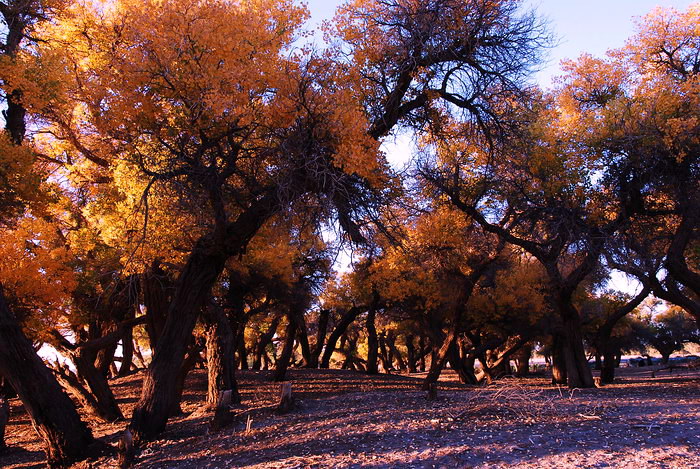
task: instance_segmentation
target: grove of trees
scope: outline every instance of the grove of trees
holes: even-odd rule
[[[0,135],[0,363],[1,392],[18,394],[45,446],[49,465],[61,468],[106,448],[92,433],[87,417],[110,422],[124,419],[109,380],[144,368],[142,394],[131,419],[123,424],[139,446],[156,437],[179,411],[186,374],[203,363],[208,373],[207,405],[213,408],[224,390],[238,403],[237,369],[274,369],[273,380],[284,381],[289,367],[340,367],[368,373],[425,371],[427,389],[449,365],[465,384],[489,383],[508,373],[525,375],[535,346],[550,360],[553,382],[574,387],[595,387],[589,356],[597,357],[603,384],[611,382],[622,352],[654,347],[664,358],[700,338],[700,3],[685,10],[657,9],[642,18],[628,44],[601,57],[586,55],[564,63],[564,73],[548,91],[534,85],[531,77],[554,40],[543,20],[517,0],[349,0],[324,27],[327,45],[322,51],[306,42],[307,8],[292,0],[123,0],[103,2],[60,0],[1,0],[0,80],[5,130]],[[382,145],[397,135],[412,136],[415,155],[405,170],[394,169]],[[640,288],[631,294],[607,289],[613,271],[635,279]]]

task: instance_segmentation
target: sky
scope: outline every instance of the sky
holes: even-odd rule
[[[528,8],[534,8],[543,17],[547,19],[558,43],[550,52],[549,59],[542,70],[534,78],[544,88],[551,86],[551,78],[560,73],[559,63],[562,59],[575,58],[584,53],[589,53],[595,56],[603,56],[608,49],[622,47],[627,39],[634,34],[634,19],[643,16],[658,6],[671,7],[681,11],[699,0],[525,0],[524,5]],[[338,0],[307,0],[312,17],[309,26],[315,26],[325,19],[331,19],[337,6],[344,2]]]

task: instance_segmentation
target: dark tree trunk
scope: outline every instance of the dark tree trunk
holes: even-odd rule
[[[452,368],[458,375],[459,379],[462,384],[478,384],[478,380],[474,372],[474,365],[475,359],[472,357],[461,357],[457,345],[456,341],[451,344],[451,345],[448,351],[448,359]]]
[[[615,325],[624,317],[631,312],[647,297],[650,292],[650,287],[647,284],[638,295],[629,302],[614,312],[599,329],[596,339],[597,344],[596,357],[596,366],[597,368],[601,353],[604,358],[601,369],[600,381],[602,385],[614,382],[616,364],[615,357],[616,350],[613,346],[611,338]]]
[[[19,396],[35,428],[44,442],[48,461],[51,466],[66,466],[85,457],[87,453],[87,448],[95,442],[90,430],[80,418],[73,403],[63,390],[52,373],[37,355],[29,340],[25,337],[6,303],[1,284],[0,287],[0,374],[6,378]]]
[[[391,331],[387,336],[387,340],[386,342],[389,350],[391,354],[391,362],[396,361],[398,368],[399,372],[404,372],[408,369],[405,361],[400,351],[396,345],[396,337],[395,332]]]
[[[165,326],[159,338],[151,364],[144,376],[141,399],[134,410],[130,428],[137,444],[144,440],[148,440],[164,430],[168,418],[174,409],[179,407],[178,394],[178,376],[182,373],[186,349],[191,337],[200,310],[207,299],[214,284],[222,271],[227,257],[220,246],[215,246],[211,237],[204,237],[198,242],[178,280],[174,296],[169,308]]]
[[[152,354],[155,352],[159,339],[163,332],[168,314],[168,309],[173,291],[173,282],[169,275],[162,268],[159,260],[155,260],[147,271],[142,275],[141,282],[141,289],[143,293],[143,299],[146,310],[146,329]]]
[[[309,368],[313,361],[310,347],[308,339],[308,332],[305,318],[304,309],[295,309],[293,312],[293,319],[296,324],[296,333],[298,342],[300,346],[305,368]]]
[[[99,415],[107,422],[113,422],[124,418],[119,407],[105,375],[94,365],[96,352],[84,347],[78,347],[71,355],[72,360],[75,365],[77,374],[80,379],[85,382],[97,402]]]
[[[111,365],[113,364],[118,342],[115,341],[113,344],[99,350],[95,356],[94,362],[94,366],[105,378],[110,376]],[[111,327],[103,331],[102,335],[106,335],[115,332],[115,327]]]
[[[407,357],[408,373],[417,373],[417,367],[416,365],[417,361],[416,352],[414,342],[414,335],[407,335],[406,338]]]
[[[390,359],[388,351],[386,344],[386,332],[382,331],[378,336],[378,347],[379,345],[378,354],[380,361],[381,359],[383,369],[385,373],[390,373],[393,369],[393,365]]]
[[[343,315],[328,339],[319,368],[329,368],[331,357],[335,349],[338,340],[345,332],[351,323],[363,312],[363,308],[357,306],[353,306]]]
[[[201,359],[201,347],[196,342],[190,341],[191,342],[186,355],[176,376],[175,382],[173,403],[168,413],[168,417],[174,416],[182,414],[181,406],[180,405],[187,377]]]
[[[143,356],[139,345],[137,341],[135,341],[133,345],[134,354],[137,361],[137,365],[142,367],[146,369],[147,365]]]
[[[266,356],[266,348],[271,342],[281,321],[281,316],[278,315],[274,317],[269,327],[265,333],[261,335],[255,349],[254,359],[252,367],[253,370],[261,370],[262,361]]]
[[[425,358],[430,351],[430,347],[425,343],[425,338],[422,334],[419,338],[419,346],[421,353],[419,364],[419,368],[420,372],[426,372],[426,362]]]
[[[10,415],[10,407],[8,402],[5,396],[0,395],[0,456],[4,453],[6,449],[5,434],[7,425],[9,421]]]
[[[572,307],[570,313],[563,317],[565,342],[564,347],[567,375],[567,383],[570,388],[588,388],[595,387],[591,369],[590,368],[585,353],[579,315]]]
[[[602,369],[603,364],[602,360],[602,356],[599,350],[596,350],[594,358],[595,358],[595,362],[594,369],[598,371]]]
[[[311,360],[309,364],[309,368],[318,368],[319,358],[323,349],[330,314],[330,310],[326,309],[321,309],[319,313],[318,325],[317,326],[316,342],[311,354]]]
[[[517,351],[513,354],[515,363],[516,371],[516,376],[521,377],[525,377],[529,375],[529,361],[531,357],[532,353],[532,344],[525,344]]]
[[[128,329],[125,333],[122,339],[122,359],[119,370],[118,376],[122,377],[127,375],[130,373],[133,363],[134,354],[133,333],[133,329]]]
[[[366,323],[368,349],[366,374],[378,374],[378,342],[377,333],[375,325],[376,312],[376,308],[371,308],[368,312]]]
[[[552,384],[567,384],[567,370],[565,357],[564,344],[565,340],[560,333],[555,333],[552,338],[552,362],[551,366],[552,374]]]
[[[615,357],[615,353],[614,348],[607,342],[603,344],[605,352],[604,351],[603,365],[601,370],[600,379],[601,383],[606,384],[612,383],[614,381],[616,364]]]
[[[206,347],[208,378],[207,405],[213,409],[217,406],[221,392],[231,390],[231,403],[240,404],[240,396],[235,375],[234,335],[229,321],[223,310],[216,306],[210,306],[208,310],[207,318]]]
[[[288,318],[288,321],[285,334],[285,340],[282,352],[276,363],[276,367],[273,378],[273,381],[280,382],[285,380],[287,369],[290,363],[292,357],[297,329],[296,321],[292,318]]]
[[[240,365],[240,370],[249,370],[248,362],[248,358],[245,340],[244,336],[241,336],[238,341],[237,345],[238,361]]]

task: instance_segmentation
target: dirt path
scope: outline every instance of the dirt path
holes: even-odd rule
[[[376,468],[533,467],[700,468],[700,376],[650,378],[640,373],[628,374],[612,387],[574,392],[549,386],[544,379],[506,380],[490,387],[468,388],[448,381],[441,384],[438,401],[427,401],[424,393],[418,390],[419,379],[400,376],[369,377],[347,371],[296,370],[291,373],[298,408],[282,417],[272,414],[277,386],[267,382],[265,373],[241,372],[244,409],[234,426],[213,435],[207,432],[207,416],[198,410],[204,394],[204,374],[198,370],[189,381],[182,416],[174,420],[160,440],[151,443],[139,456],[136,468],[290,468],[321,467]],[[15,468],[41,467],[42,456],[35,435],[16,407],[7,443],[27,448],[0,459],[0,464]],[[116,388],[127,415],[135,403],[140,379],[136,376],[116,381]],[[114,442],[124,422],[97,427],[99,434]],[[94,467],[110,467],[114,459],[98,460]],[[244,431],[249,416],[252,431]]]

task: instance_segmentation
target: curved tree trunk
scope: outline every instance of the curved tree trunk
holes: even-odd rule
[[[335,349],[337,342],[345,332],[349,326],[364,310],[362,307],[354,306],[345,312],[328,339],[319,368],[329,368],[331,357]]]
[[[63,390],[52,373],[37,355],[29,340],[25,337],[6,303],[1,284],[0,286],[0,374],[4,376],[18,394],[35,428],[44,442],[49,465],[57,467],[66,466],[85,457],[89,446],[95,443],[91,431],[80,418],[73,403]]]
[[[324,345],[327,328],[330,315],[330,310],[326,309],[321,309],[320,311],[317,325],[316,342],[311,352],[311,360],[308,367],[311,368],[318,368],[319,359]]]
[[[282,352],[276,363],[276,368],[273,377],[273,381],[280,382],[285,380],[286,372],[291,360],[293,352],[297,327],[296,321],[292,318],[288,318],[285,334],[285,340]]]
[[[77,374],[80,379],[86,383],[91,393],[95,398],[98,405],[98,410],[101,417],[108,422],[113,422],[124,418],[105,375],[94,365],[96,352],[80,347],[70,355],[75,366]]]
[[[254,370],[261,370],[262,362],[266,355],[266,348],[271,342],[281,321],[282,317],[278,315],[273,318],[273,320],[265,333],[261,335],[255,347],[254,358],[252,368]]]
[[[313,361],[310,347],[308,339],[308,331],[306,325],[305,315],[303,309],[296,309],[293,313],[293,319],[296,324],[296,334],[298,342],[300,346],[304,364],[303,367],[309,368]]]

